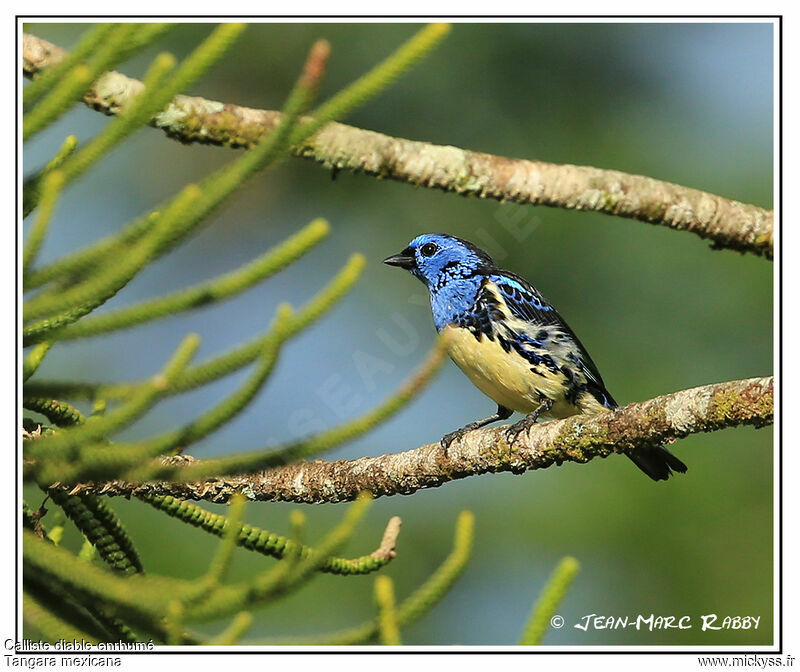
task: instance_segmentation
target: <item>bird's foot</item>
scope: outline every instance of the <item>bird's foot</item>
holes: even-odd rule
[[[454,441],[462,439],[465,435],[474,429],[473,423],[459,429],[447,434],[441,439],[440,444],[444,449],[446,454],[449,447]]]
[[[536,423],[538,419],[543,413],[547,413],[553,406],[553,400],[544,397],[540,402],[540,406],[533,411],[518,422],[510,426],[505,433],[509,445],[513,446],[520,434],[527,433],[530,428]]]
[[[459,429],[444,436],[441,440],[441,446],[443,447],[445,456],[447,456],[447,451],[449,447],[454,441],[462,439],[467,433],[481,428],[498,420],[504,420],[511,416],[513,411],[505,407],[498,405],[498,409],[496,413],[486,418],[470,423]]]
[[[518,422],[512,425],[506,430],[505,435],[509,445],[513,445],[520,434],[525,433],[535,424],[538,418],[538,414],[531,413]]]

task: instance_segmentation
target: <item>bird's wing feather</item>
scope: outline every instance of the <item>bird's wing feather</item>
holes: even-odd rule
[[[488,275],[487,278],[498,287],[506,304],[513,315],[520,319],[537,326],[556,326],[574,341],[578,355],[584,367],[584,372],[588,380],[597,387],[597,391],[607,398],[611,405],[616,406],[616,403],[608,392],[597,367],[583,345],[566,322],[540,292],[522,277],[510,272],[502,270]]]

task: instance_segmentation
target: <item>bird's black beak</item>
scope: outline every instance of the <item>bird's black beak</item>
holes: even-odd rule
[[[382,262],[391,266],[395,266],[409,270],[416,266],[416,258],[411,250],[406,249],[400,253],[388,257]]]

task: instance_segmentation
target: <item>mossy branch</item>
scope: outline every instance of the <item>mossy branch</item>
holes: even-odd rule
[[[67,70],[52,88],[24,118],[22,128],[23,141],[27,140],[60,118],[83,94],[99,75],[123,59],[126,54],[125,45],[139,28],[139,24],[114,24],[102,41],[95,42],[93,46],[97,48],[97,53],[89,64],[79,63]]]
[[[203,461],[184,462],[183,466],[166,462],[172,481],[86,483],[73,485],[72,492],[92,492],[115,496],[162,495],[223,503],[239,492],[256,501],[289,501],[307,503],[340,502],[353,499],[361,490],[368,490],[376,497],[411,493],[470,476],[505,471],[516,473],[572,462],[585,463],[595,458],[635,450],[639,447],[669,442],[697,433],[744,425],[762,427],[772,423],[774,414],[773,377],[766,377],[719,383],[677,392],[623,407],[615,411],[581,415],[537,424],[510,446],[502,426],[473,431],[451,444],[446,452],[438,442],[401,453],[349,460],[300,462],[255,473],[197,481],[183,481],[183,474],[198,473],[203,467]]]
[[[560,165],[539,161],[509,158],[452,147],[397,138],[336,123],[329,123],[312,138],[297,145],[295,154],[315,161],[332,170],[348,170],[466,196],[474,196],[527,205],[538,205],[603,213],[692,232],[720,247],[772,258],[774,245],[773,211],[694,189],[637,175],[586,166]],[[197,98],[179,97],[172,102],[174,121],[161,125],[169,136],[184,142],[199,142],[229,146],[250,146],[281,121],[281,114],[275,111],[254,109]],[[45,68],[57,58],[58,48],[32,35],[23,36],[23,71],[29,75]],[[86,103],[113,115],[116,105],[95,89],[84,98]],[[113,79],[132,80],[118,73],[113,73]],[[40,53],[48,53],[48,59],[39,59]]]

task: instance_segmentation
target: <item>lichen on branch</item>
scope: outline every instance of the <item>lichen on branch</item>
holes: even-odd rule
[[[470,432],[444,450],[438,442],[405,452],[350,460],[298,462],[257,473],[224,476],[200,481],[191,481],[192,469],[202,469],[202,460],[163,458],[170,480],[140,483],[117,481],[65,485],[72,494],[93,493],[111,496],[166,496],[223,503],[239,492],[254,501],[287,501],[303,503],[333,503],[353,500],[364,490],[376,497],[412,493],[466,477],[487,473],[508,471],[519,473],[569,462],[585,463],[594,458],[634,450],[638,447],[672,441],[697,433],[744,425],[760,427],[773,423],[774,410],[773,380],[772,376],[713,384],[681,391],[594,415],[583,415],[537,424],[511,446],[506,441],[504,427],[487,428]]]
[[[327,123],[318,133],[294,146],[294,154],[313,160],[335,171],[344,169],[454,193],[509,202],[598,212],[690,231],[720,247],[773,258],[774,230],[773,211],[705,192],[643,176],[586,166],[565,165],[511,158],[393,137],[337,123]],[[281,122],[281,112],[248,108],[202,98],[179,95],[151,120],[150,124],[163,130],[168,136],[185,143],[196,142],[234,147],[250,147]],[[83,97],[87,105],[106,114],[115,114],[144,90],[142,83],[117,72],[106,72]],[[68,57],[66,51],[33,35],[23,34],[23,73],[32,78]],[[301,122],[314,125],[307,116]]]

